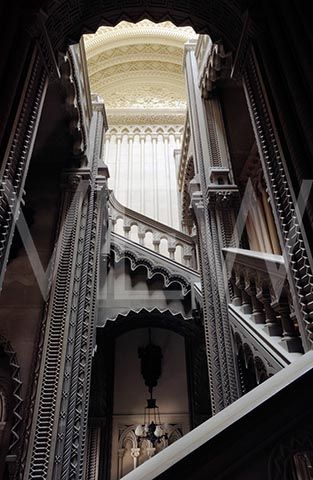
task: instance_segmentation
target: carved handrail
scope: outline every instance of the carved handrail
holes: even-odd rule
[[[263,330],[270,336],[280,337],[280,344],[289,352],[303,352],[303,349],[298,327],[295,318],[283,256],[235,248],[225,248],[223,251],[226,269],[232,286],[232,305],[238,308],[242,315],[248,316],[253,323],[264,326]]]
[[[144,246],[160,254],[160,243],[164,238],[167,242],[167,249],[166,254],[171,260],[175,260],[192,269],[197,269],[194,238],[182,232],[153,219],[122,205],[115,197],[112,190],[109,197],[110,214],[114,233],[116,232],[117,222],[120,218],[123,222],[122,231],[117,233],[124,235],[127,238],[137,241],[131,235],[131,230],[132,226],[138,226],[138,234],[139,244]],[[148,243],[147,233],[152,233],[152,242]]]

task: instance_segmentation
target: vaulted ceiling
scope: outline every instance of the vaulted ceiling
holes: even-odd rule
[[[151,111],[159,110],[184,111],[186,104],[186,98],[184,78],[182,67],[183,59],[183,47],[188,40],[197,36],[191,27],[177,28],[170,22],[155,24],[147,19],[136,24],[132,24],[124,21],[115,27],[100,27],[95,34],[84,36],[91,91],[103,97],[108,113],[112,110],[123,109]]]

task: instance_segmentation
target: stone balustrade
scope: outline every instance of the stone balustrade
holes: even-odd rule
[[[244,316],[248,316],[253,323],[263,327],[263,331],[271,337],[281,337],[279,342],[289,353],[304,352],[298,327],[295,317],[287,279],[286,270],[282,256],[235,248],[223,248],[226,269],[232,288],[232,297],[231,302]]]
[[[111,191],[109,199],[109,206],[113,232],[122,235],[126,238],[134,241],[145,247],[150,249],[184,265],[195,270],[197,269],[195,242],[193,237],[170,227],[121,205],[117,200]]]

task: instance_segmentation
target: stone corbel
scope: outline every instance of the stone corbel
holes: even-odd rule
[[[72,152],[72,161],[77,167],[87,164],[86,152],[87,146],[87,137],[84,125],[82,108],[79,97],[78,86],[74,66],[72,53],[69,50],[66,55],[60,55],[59,61],[60,67],[60,75],[61,83],[65,91],[66,97],[65,103],[67,112],[69,116],[68,124],[69,132],[72,138],[73,145]]]
[[[191,201],[191,206],[195,215],[197,222],[201,225],[204,220],[204,205],[202,193],[201,191],[197,191],[192,194]]]
[[[201,82],[201,91],[203,98],[209,98],[213,91],[215,87],[218,80],[229,77],[231,68],[232,52],[225,52],[223,44],[220,42],[216,42],[218,43],[213,44],[210,55],[209,55],[207,67],[205,68],[203,76]]]
[[[221,188],[213,188],[209,187],[207,191],[207,202],[208,208],[213,209],[217,208],[222,209],[233,209],[237,204],[239,200],[239,191],[235,185],[232,189],[230,185],[230,188],[225,189],[225,188],[219,189]]]
[[[61,186],[65,189],[69,191],[76,191],[78,188],[82,190],[86,190],[87,183],[88,181],[88,188],[91,184],[91,174],[90,169],[86,168],[76,169],[69,169],[64,171],[62,178]]]

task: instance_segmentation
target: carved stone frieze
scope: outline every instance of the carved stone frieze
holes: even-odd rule
[[[177,115],[180,121],[175,123],[167,122],[173,118],[168,118],[174,115],[166,113],[164,119],[163,114],[164,112],[160,112],[160,118],[155,114],[151,118],[149,114],[143,116],[145,120],[145,124],[136,123],[136,119],[140,114],[137,112],[133,114],[130,112],[125,112],[120,114],[117,112],[109,111],[108,114],[110,118],[110,126],[106,134],[106,138],[111,139],[109,138],[113,135],[117,136],[117,140],[122,140],[122,136],[126,135],[129,137],[134,137],[135,135],[139,135],[140,139],[144,141],[148,135],[161,135],[167,137],[172,135],[180,139],[183,131],[184,112],[180,115],[177,111]],[[123,119],[128,113],[129,117],[127,122],[123,123],[120,119],[122,115]],[[160,123],[157,123],[158,118],[160,119]],[[156,121],[150,122],[156,118]],[[130,121],[134,123],[129,123]]]

